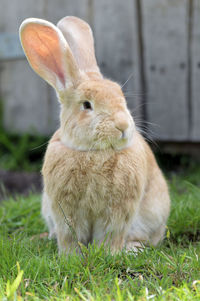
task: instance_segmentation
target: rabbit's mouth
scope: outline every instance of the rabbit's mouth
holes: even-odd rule
[[[121,139],[118,140],[113,142],[112,144],[112,148],[116,150],[121,150],[129,147],[131,143],[131,140],[127,138],[129,137],[122,136]]]
[[[129,130],[130,131],[125,131],[120,133],[120,135],[117,135],[117,138],[115,135],[111,136],[108,136],[103,139],[100,139],[96,144],[96,151],[98,147],[98,149],[101,150],[109,149],[110,148],[114,150],[121,150],[127,148],[131,145],[133,136],[133,131]]]

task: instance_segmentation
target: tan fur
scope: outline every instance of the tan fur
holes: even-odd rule
[[[96,60],[94,50],[94,44],[93,35],[90,27],[87,23],[80,19],[72,16],[68,16],[60,20],[57,25],[62,32],[74,54],[77,63],[80,69],[85,72],[90,76],[94,76],[102,79]]]
[[[167,218],[169,214],[170,202],[167,185],[163,176],[148,145],[143,138],[137,131],[132,117],[127,107],[125,99],[120,86],[116,83],[102,78],[96,63],[93,46],[93,38],[90,28],[81,20],[71,16],[66,23],[66,19],[62,23],[61,30],[67,32],[66,39],[70,35],[73,59],[67,58],[69,70],[65,73],[70,77],[75,59],[80,69],[80,77],[74,76],[74,85],[70,85],[63,90],[56,86],[58,98],[61,104],[61,122],[60,129],[55,133],[50,141],[46,152],[42,171],[44,182],[44,192],[42,206],[42,213],[48,225],[51,237],[56,236],[58,242],[59,250],[69,252],[77,248],[77,243],[71,227],[73,228],[79,241],[86,245],[95,241],[99,244],[103,242],[111,247],[113,253],[125,248],[129,251],[148,243],[155,245],[163,239]],[[53,36],[58,36],[58,41],[62,36],[60,32],[48,23],[47,25],[55,30]],[[50,75],[54,74],[55,70],[51,63],[48,66]],[[84,37],[88,44],[84,44],[83,53],[81,49],[81,41]],[[91,109],[85,109],[84,101],[90,102]],[[74,31],[80,31],[79,40],[73,36]],[[90,49],[87,60],[85,57],[86,49]],[[32,59],[31,53],[28,58],[31,63]],[[43,24],[46,21],[37,21]],[[39,68],[42,73],[42,64]],[[66,30],[63,26],[69,26]]]
[[[41,19],[30,18],[25,20],[21,25],[19,30],[21,43],[24,51],[31,66],[35,71],[39,75],[43,78],[58,91],[62,90],[71,86],[75,86],[75,82],[81,78],[79,70],[68,44],[63,35],[58,29],[58,28],[51,23]]]
[[[105,238],[107,234],[111,234],[111,248],[115,251],[121,249],[126,241],[128,249],[138,245],[138,241],[155,245],[163,238],[166,222],[169,212],[169,206],[170,202],[166,183],[161,173],[149,148],[141,136],[137,132],[135,138],[135,142],[130,148],[117,152],[113,150],[86,152],[81,152],[69,149],[60,142],[60,130],[53,137],[49,144],[45,157],[43,169],[45,192],[51,197],[53,210],[55,215],[55,224],[62,222],[61,233],[62,227],[66,228],[63,222],[63,214],[58,206],[58,202],[60,202],[65,213],[72,223],[80,241],[86,245],[94,240],[102,242]],[[136,228],[137,232],[134,231],[134,216],[141,214],[143,221],[143,228]],[[99,220],[102,231],[100,237],[95,235],[95,227]],[[60,245],[61,250],[66,249],[66,245]],[[120,235],[122,236],[120,242],[118,239]],[[66,235],[71,234],[66,231]]]
[[[62,206],[64,211],[72,223],[80,241],[86,244],[96,238],[91,231],[99,219],[101,220],[102,234],[101,240],[105,239],[105,234],[111,234],[115,236],[127,231],[127,225],[129,225],[131,219],[137,208],[140,197],[143,193],[145,188],[144,184],[146,180],[144,176],[146,167],[146,163],[142,152],[144,152],[142,142],[140,147],[136,146],[134,153],[131,148],[117,152],[113,150],[82,152],[74,150],[68,148],[53,137],[48,147],[45,157],[44,165],[42,171],[44,179],[45,192],[49,195],[52,201],[52,211],[54,212],[56,224],[63,220],[62,213],[58,205],[58,201]],[[141,173],[137,173],[138,165],[145,171]],[[55,134],[58,138],[59,131]]]

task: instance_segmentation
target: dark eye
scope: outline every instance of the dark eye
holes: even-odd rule
[[[90,102],[89,101],[85,101],[84,100],[83,105],[84,110],[92,110],[92,106]]]

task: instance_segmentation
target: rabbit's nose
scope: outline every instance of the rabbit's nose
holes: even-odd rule
[[[128,127],[128,123],[119,123],[121,124],[116,124],[115,127],[123,133],[124,132],[125,132]]]
[[[129,126],[129,123],[126,117],[127,116],[125,116],[121,114],[117,114],[115,118],[115,127],[123,133],[126,131]]]

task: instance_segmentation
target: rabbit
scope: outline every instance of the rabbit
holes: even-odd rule
[[[42,214],[48,226],[50,237],[56,237],[60,253],[68,253],[78,249],[77,241],[85,245],[95,242],[100,246],[103,242],[105,247],[109,247],[112,253],[118,252],[124,249],[128,251],[148,245],[156,245],[163,239],[170,208],[170,200],[167,184],[162,173],[148,144],[138,131],[133,118],[128,110],[125,97],[119,84],[103,77],[97,64],[95,56],[93,35],[90,26],[84,21],[76,17],[69,16],[60,20],[56,26],[46,20],[31,18],[27,19],[20,25],[20,37],[22,46],[29,62],[34,71],[51,85],[56,91],[61,110],[60,117],[60,127],[54,134],[49,142],[45,156],[42,171],[44,186],[42,205]]]

